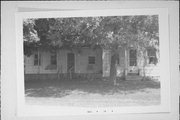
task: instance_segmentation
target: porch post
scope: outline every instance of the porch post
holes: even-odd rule
[[[103,77],[109,77],[110,75],[110,65],[111,61],[110,56],[111,58],[110,51],[111,50],[107,50],[103,49],[102,58],[102,67],[103,73]]]

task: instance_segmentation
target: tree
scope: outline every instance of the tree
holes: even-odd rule
[[[140,49],[142,51],[144,59],[144,68],[147,63],[145,62],[147,61],[146,52],[147,48],[150,47],[154,48],[158,50],[159,42],[158,31],[158,16],[154,15],[155,16],[121,16],[107,17],[103,18],[100,24],[100,27],[102,27],[101,32],[102,30],[105,37],[102,39],[102,46],[111,50],[111,54],[112,54],[111,58],[110,77],[114,82],[115,85],[116,83],[116,65],[118,58],[118,47],[122,47],[125,49],[126,49],[132,45],[133,46]]]
[[[36,19],[32,19],[24,21],[24,25],[23,29],[24,33],[25,45],[31,49],[33,48],[37,48],[41,47],[47,49],[66,47],[70,49],[71,48],[81,49],[82,46],[88,46],[93,48],[100,45],[103,49],[107,49],[111,51],[111,58],[110,77],[112,81],[116,84],[116,65],[118,58],[118,48],[122,46],[125,50],[131,45],[138,47],[143,51],[143,54],[145,54],[146,48],[150,46],[158,49],[159,42],[158,33],[158,16],[154,15],[150,16],[120,16],[98,17],[88,17],[66,18],[58,18]],[[33,40],[36,38],[32,36],[32,33],[38,36],[39,40]]]

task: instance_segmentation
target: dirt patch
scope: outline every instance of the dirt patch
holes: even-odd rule
[[[101,81],[47,81],[39,81],[37,82],[29,82],[25,84],[25,91],[27,103],[32,104],[52,105],[75,106],[121,106],[142,105],[155,105],[160,103],[160,84],[159,82],[151,81],[121,81],[118,86],[115,86],[107,82]]]

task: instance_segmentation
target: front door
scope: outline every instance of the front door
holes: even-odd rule
[[[67,56],[67,73],[74,73],[75,71],[75,60],[74,53],[68,53]]]
[[[138,74],[137,60],[137,50],[135,49],[130,49],[129,52],[129,63],[128,70],[128,74]]]

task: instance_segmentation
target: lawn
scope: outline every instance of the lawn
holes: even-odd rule
[[[131,81],[120,81],[118,86],[114,86],[107,82],[99,80],[95,81],[82,81],[73,80],[69,81],[36,81],[26,82],[25,85],[25,90],[26,100],[27,104],[46,105],[51,105],[72,106],[94,107],[122,106],[127,106],[148,105],[155,105],[160,104],[160,84],[159,82],[151,81],[152,80],[144,81],[137,80]]]

